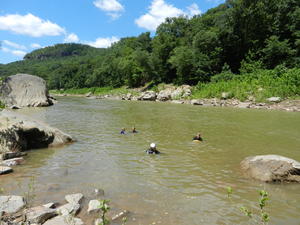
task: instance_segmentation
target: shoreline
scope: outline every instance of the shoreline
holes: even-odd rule
[[[100,99],[98,100],[105,99],[113,100],[134,101],[147,101],[168,103],[179,104],[188,104],[197,106],[208,107],[223,107],[240,108],[257,109],[276,110],[292,112],[300,112],[300,100],[294,99],[286,99],[279,102],[268,102],[270,103],[263,102],[247,101],[243,102],[237,99],[221,99],[217,98],[203,99],[184,99],[182,98],[177,100],[173,99],[167,100],[149,99],[145,100],[139,96],[134,96],[129,93],[127,95],[123,94],[119,95],[112,94],[98,95],[94,95],[90,93],[84,94],[69,94],[65,93],[61,94],[55,93],[51,93],[51,95],[59,97],[83,97],[89,99]],[[156,97],[158,94],[156,92]]]

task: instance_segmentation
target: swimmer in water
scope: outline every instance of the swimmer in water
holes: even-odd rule
[[[195,140],[199,141],[203,141],[202,136],[201,138],[201,133],[198,133],[197,135],[193,137],[193,142]]]
[[[120,134],[127,134],[125,132],[125,128],[122,128],[120,132]]]
[[[155,143],[151,143],[150,146],[151,147],[147,150],[146,151],[147,154],[160,154],[160,153],[156,148],[156,144]]]

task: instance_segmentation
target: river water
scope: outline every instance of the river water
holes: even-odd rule
[[[115,101],[111,100],[96,100],[72,97],[61,97],[58,104],[51,107],[36,109],[23,109],[19,111],[44,121],[70,134],[78,140],[76,143],[60,148],[53,148],[30,151],[23,165],[16,167],[13,174],[1,177],[1,186],[10,194],[28,194],[33,191],[35,204],[51,201],[62,201],[65,194],[81,192],[90,197],[95,188],[105,189],[105,198],[110,200],[113,208],[126,209],[131,212],[127,224],[158,224],[167,225],[180,224],[184,225],[215,224],[258,224],[243,215],[239,208],[245,206],[252,210],[254,214],[258,215],[258,206],[259,190],[266,189],[271,197],[265,209],[271,216],[270,224],[278,224],[300,225],[300,184],[266,184],[244,178],[238,164],[247,156],[262,154],[278,154],[300,160],[300,113],[226,108],[202,107],[164,103]],[[155,142],[158,148],[163,154],[154,156],[146,155],[145,151],[151,142]],[[139,132],[135,134],[120,135],[119,131],[123,127],[130,129],[134,124]],[[204,142],[200,144],[191,142],[192,137],[199,131],[203,134]],[[234,189],[231,198],[227,197],[226,189],[229,185]]]

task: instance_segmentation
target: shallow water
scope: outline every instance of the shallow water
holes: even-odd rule
[[[1,186],[10,194],[22,194],[35,193],[35,204],[56,200],[62,202],[65,194],[80,192],[92,197],[92,193],[95,188],[105,189],[105,198],[110,199],[114,208],[126,209],[132,212],[126,224],[160,224],[164,225],[179,224],[185,225],[214,224],[256,224],[241,213],[239,207],[246,206],[252,209],[254,213],[258,212],[258,191],[264,188],[269,192],[271,199],[265,210],[271,215],[271,224],[278,224],[300,225],[300,184],[267,184],[243,178],[238,165],[246,156],[261,154],[280,154],[300,161],[300,113],[242,109],[202,107],[164,103],[99,100],[71,97],[58,98],[59,103],[49,108],[33,109],[23,109],[18,112],[33,116],[74,136],[79,141],[63,148],[44,149],[31,151],[26,158],[26,163],[16,168],[13,174],[1,176]],[[157,143],[158,148],[163,154],[155,156],[146,155],[145,151],[151,142]],[[139,132],[135,134],[119,135],[121,127],[131,128],[134,124]],[[198,130],[202,132],[205,142],[200,144],[191,142],[191,138]],[[234,191],[231,199],[227,199],[226,186],[232,186]]]

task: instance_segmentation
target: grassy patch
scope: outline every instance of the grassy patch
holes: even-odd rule
[[[300,69],[290,69],[278,68],[280,69],[268,70],[259,70],[255,72],[236,76],[231,80],[227,81],[223,81],[207,83],[199,83],[194,89],[192,94],[192,98],[221,98],[222,92],[228,92],[231,98],[235,98],[244,101],[250,96],[254,96],[257,102],[264,102],[268,98],[274,96],[284,98],[292,97],[293,98],[299,98],[300,94]]]
[[[124,87],[117,88],[107,87],[93,87],[91,88],[72,89],[60,90],[51,90],[50,93],[55,94],[63,94],[84,95],[88,93],[92,93],[94,95],[120,95],[124,94],[131,93],[136,96],[137,92],[130,89],[128,89]]]

